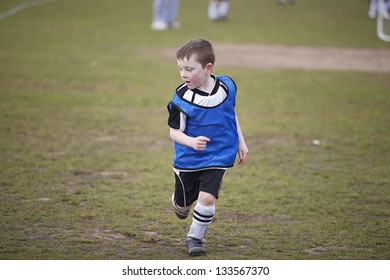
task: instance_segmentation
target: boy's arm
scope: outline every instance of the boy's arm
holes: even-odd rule
[[[241,165],[245,163],[246,158],[249,151],[247,146],[242,132],[240,126],[237,115],[236,114],[237,131],[239,139],[238,150],[239,160],[239,164]]]
[[[170,128],[170,136],[172,140],[182,145],[184,145],[193,148],[194,150],[201,151],[205,149],[207,145],[207,142],[210,142],[210,139],[204,136],[192,137],[189,136],[185,134],[185,133],[178,129]]]

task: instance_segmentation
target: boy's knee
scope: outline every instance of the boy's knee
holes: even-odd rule
[[[215,200],[216,200],[215,196],[209,193],[204,192],[200,192],[199,194],[198,201],[200,203],[203,205],[207,206],[211,206],[215,204]]]

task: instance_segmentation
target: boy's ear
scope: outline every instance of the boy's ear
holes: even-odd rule
[[[208,74],[211,74],[213,70],[214,65],[212,63],[208,63],[206,66],[206,71],[207,69]]]

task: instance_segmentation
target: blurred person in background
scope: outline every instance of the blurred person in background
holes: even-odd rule
[[[369,18],[374,19],[376,17],[377,11],[377,7],[378,5],[377,0],[370,0],[369,7],[368,16]]]
[[[378,10],[385,19],[390,19],[390,0],[382,0],[384,1],[376,0],[370,0],[370,3],[368,15],[369,18],[374,19],[377,15]]]
[[[208,16],[211,21],[227,20],[227,14],[229,10],[230,6],[230,0],[210,0],[208,6]]]
[[[176,29],[180,27],[180,23],[176,21],[176,19],[178,12],[179,4],[180,0],[153,0],[153,17],[151,27],[152,30],[156,30],[160,31],[169,29],[171,28]]]

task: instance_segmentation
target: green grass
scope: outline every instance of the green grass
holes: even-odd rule
[[[178,31],[153,32],[149,29],[151,13],[151,1],[132,1],[61,0],[52,3],[33,7],[0,20],[0,259],[188,259],[183,242],[191,220],[179,221],[173,214],[170,199],[173,190],[172,157],[173,149],[168,134],[166,105],[180,81],[175,64],[152,53],[160,47],[176,48],[190,38],[202,36],[216,43],[252,43],[370,48],[390,48],[389,44],[376,39],[375,22],[367,18],[368,4],[364,1],[342,0],[300,0],[297,5],[280,7],[273,1],[244,0],[233,1],[229,23],[212,24],[206,17],[206,1],[182,1],[179,18],[183,27]],[[250,152],[247,166],[232,168],[225,178],[214,221],[209,228],[207,237],[208,259],[390,259],[390,120],[389,73],[378,73],[283,70],[261,70],[217,67],[216,72],[232,76],[238,84],[237,110]],[[0,6],[0,14],[24,1],[2,0]],[[310,145],[313,139],[321,140],[321,146]]]

